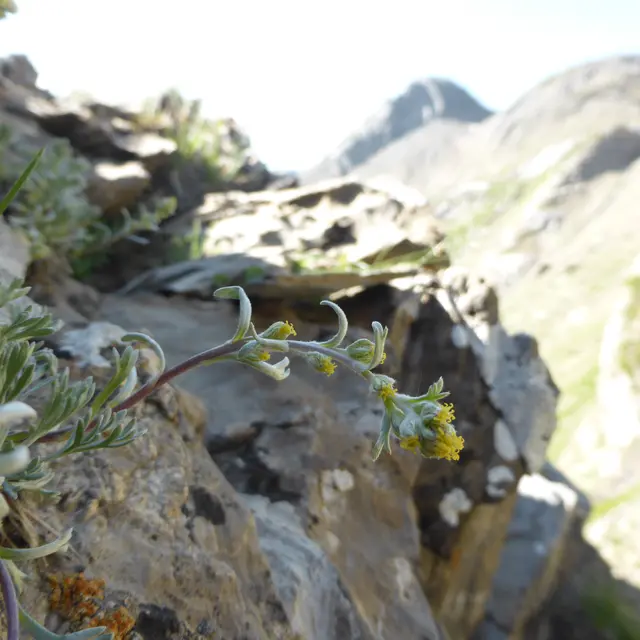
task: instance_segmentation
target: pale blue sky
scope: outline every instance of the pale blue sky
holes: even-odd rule
[[[620,53],[640,53],[640,0],[392,0],[268,0],[17,0],[20,13],[0,22],[0,54],[27,53],[40,73],[39,85],[59,95],[80,89],[106,101],[134,103],[173,85],[190,98],[200,97],[211,115],[232,115],[251,137],[258,155],[273,169],[304,169],[332,150],[386,99],[403,90],[412,80],[425,76],[448,77],[460,83],[491,108],[504,109],[544,77],[584,61]]]

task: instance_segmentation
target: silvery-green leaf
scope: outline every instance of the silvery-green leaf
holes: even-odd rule
[[[51,542],[34,548],[24,549],[13,549],[4,547],[0,547],[0,558],[3,559],[15,561],[39,559],[65,549],[69,543],[72,533],[72,529],[70,529],[57,539]]]
[[[324,300],[319,303],[325,306],[330,306],[336,314],[338,318],[338,331],[333,337],[325,341],[318,343],[326,347],[336,347],[341,344],[346,336],[348,329],[348,320],[343,310],[334,302],[328,300]]]
[[[236,332],[230,342],[236,342],[244,338],[250,327],[252,311],[251,303],[243,288],[238,286],[229,286],[217,289],[213,295],[218,298],[223,299],[232,299],[239,300],[240,304],[239,313],[238,324]]]
[[[66,634],[57,634],[48,630],[33,619],[20,605],[19,610],[19,617],[22,628],[30,634],[34,640],[113,640],[113,634],[108,631],[106,627],[97,627]]]

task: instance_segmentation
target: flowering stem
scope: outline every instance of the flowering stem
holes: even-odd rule
[[[128,410],[146,398],[156,389],[168,383],[175,378],[197,367],[217,359],[230,355],[253,338],[247,337],[234,342],[230,341],[197,354],[163,372],[157,379],[143,386],[113,408],[113,412]],[[366,366],[338,351],[318,343],[293,340],[287,340],[290,350],[302,352],[318,352],[341,363],[356,373],[362,375],[368,379],[370,374]],[[39,442],[54,442],[69,434],[74,429],[71,425],[43,435],[39,438]],[[95,422],[90,422],[88,432],[95,426]]]
[[[12,577],[4,561],[0,560],[0,589],[3,597],[7,629],[7,633],[6,640],[19,640],[19,610],[15,588]]]
[[[286,340],[294,351],[318,352],[341,363],[356,373],[367,377],[368,372],[367,367],[359,363],[355,360],[346,355],[331,348],[328,348],[321,344],[312,342],[306,342],[295,340]]]

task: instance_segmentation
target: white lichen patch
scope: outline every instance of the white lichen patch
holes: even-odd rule
[[[402,600],[407,601],[418,600],[417,594],[420,590],[410,562],[406,558],[400,557],[394,557],[393,562],[395,570],[395,576],[398,594]]]
[[[503,465],[499,465],[488,470],[487,475],[487,482],[486,493],[493,498],[501,498],[506,496],[508,488],[516,481],[515,475],[511,469]]]
[[[120,326],[107,322],[95,322],[82,329],[70,330],[65,333],[60,342],[60,348],[69,353],[80,366],[91,366],[105,368],[110,366],[109,362],[101,355],[101,351],[113,345],[120,343],[122,337],[126,332]]]
[[[355,484],[354,478],[352,474],[348,471],[343,469],[336,469],[329,473],[331,473],[334,486],[341,492],[345,492],[350,490],[354,488]]]
[[[502,419],[498,419],[495,424],[494,429],[494,447],[499,456],[504,460],[510,462],[517,460],[519,453],[517,445],[513,436],[506,422]]]
[[[459,488],[454,488],[442,498],[439,507],[440,516],[442,520],[452,527],[457,527],[460,522],[460,515],[468,512],[472,509],[473,504],[463,489]]]
[[[349,471],[342,469],[324,470],[321,475],[321,494],[324,502],[328,503],[334,500],[340,495],[353,489],[355,485],[355,481],[353,476]]]

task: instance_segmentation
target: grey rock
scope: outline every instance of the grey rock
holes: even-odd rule
[[[5,284],[17,278],[20,279],[24,278],[29,261],[29,246],[25,239],[16,232],[10,228],[3,218],[0,218],[0,283]]]
[[[236,363],[224,363],[190,372],[179,379],[184,387],[204,398],[210,417],[206,442],[221,473],[240,493],[263,496],[273,503],[285,501],[292,507],[253,503],[258,520],[258,532],[273,572],[275,584],[285,610],[310,637],[360,637],[373,640],[400,637],[410,640],[439,640],[443,638],[417,576],[420,538],[410,487],[421,460],[401,450],[374,464],[369,453],[380,422],[379,410],[360,377],[340,370],[327,380],[296,359],[295,374],[280,384]],[[163,347],[170,365],[230,338],[236,327],[236,308],[227,302],[179,301],[144,294],[128,297],[106,296],[99,316],[130,330],[145,328]],[[296,330],[302,338],[318,337],[318,326],[295,321]],[[254,319],[259,330],[268,323],[260,318],[260,307],[254,304]],[[307,605],[304,593],[325,595]],[[325,555],[340,577],[339,583],[321,556]],[[360,621],[344,602],[343,597],[349,600]],[[322,611],[334,617],[320,621]],[[280,557],[285,548],[291,561]],[[306,560],[314,563],[305,569]]]
[[[547,447],[556,427],[556,405],[559,393],[544,362],[538,355],[535,340],[530,336],[523,334],[509,335],[501,326],[491,327],[483,356],[485,364],[485,378],[491,386],[491,396],[495,405],[499,407],[530,472],[538,472],[545,460]]]
[[[36,88],[38,73],[30,61],[25,55],[20,54],[16,54],[4,58],[0,58],[0,75],[18,85],[29,88]]]
[[[267,498],[255,496],[243,496],[255,517],[261,548],[267,557],[278,594],[289,617],[293,631],[307,640],[339,640],[346,639],[361,640],[367,637],[356,609],[346,594],[338,573],[321,547],[307,536],[292,505],[285,502],[271,503]]]
[[[87,196],[90,202],[101,208],[105,214],[118,214],[124,209],[131,209],[138,203],[141,196],[150,183],[152,177],[141,162],[130,162],[119,164],[104,162],[98,162],[94,167],[87,189]]]
[[[579,494],[566,484],[550,481],[540,474],[522,476],[518,486],[518,495],[512,519],[500,557],[500,564],[493,580],[492,593],[487,605],[487,620],[475,637],[479,640],[515,640],[520,638],[528,620],[549,597],[557,583],[566,545],[571,543],[569,537],[579,501]]]
[[[617,127],[604,135],[592,146],[567,178],[566,184],[579,183],[590,181],[607,172],[621,172],[625,170],[634,162],[640,159],[640,129],[627,127]]]
[[[29,246],[23,237],[11,229],[4,219],[0,218],[0,284],[5,286],[16,280],[24,280],[29,262]],[[14,307],[23,309],[31,305],[36,311],[40,307],[27,297],[23,297],[11,303]],[[0,323],[6,323],[9,319],[8,308],[4,307],[0,311]]]
[[[497,297],[493,288],[481,278],[475,277],[461,268],[451,268],[440,277],[447,290],[440,295],[439,299],[456,320],[466,334],[466,340],[459,340],[459,344],[468,344],[478,357],[483,377],[490,390],[491,403],[500,411],[504,424],[510,431],[513,440],[530,473],[538,471],[544,463],[548,444],[556,426],[556,408],[559,392],[544,362],[539,355],[536,340],[531,336],[523,333],[510,335],[498,321]]]

